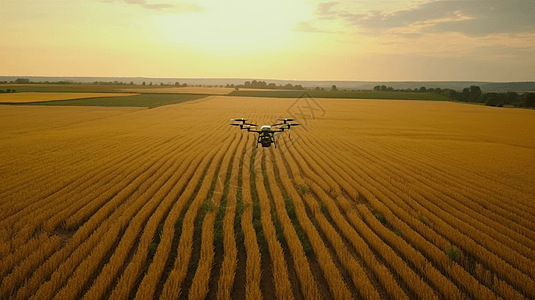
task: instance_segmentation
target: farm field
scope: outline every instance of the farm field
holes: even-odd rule
[[[120,107],[139,107],[152,108],[165,105],[175,104],[187,101],[203,99],[210,96],[206,95],[194,94],[126,94],[130,96],[120,97],[115,97],[114,95],[122,93],[108,93],[109,97],[103,97],[79,99],[75,99],[56,101],[51,101],[32,103],[24,103],[24,105],[55,106],[87,106]]]
[[[127,107],[0,106],[0,273],[0,299],[403,299],[535,299],[535,111],[497,108],[436,101],[307,99],[212,96],[151,109]],[[277,136],[278,148],[255,148],[256,136],[228,125],[231,118],[245,117],[259,125],[273,124],[278,117],[296,117],[301,126]]]
[[[11,104],[16,103],[31,103],[51,101],[94,98],[101,98],[122,97],[133,96],[137,94],[131,93],[51,93],[23,92],[21,93],[12,93],[0,94],[0,103],[7,103]]]
[[[121,91],[139,93],[159,93],[182,94],[194,94],[217,95],[224,95],[229,93],[233,91],[233,88],[209,87],[157,87],[143,86],[145,87],[127,88],[122,88],[118,90]]]
[[[450,99],[438,94],[432,93],[410,92],[392,92],[364,90],[360,91],[348,91],[344,90],[334,91],[328,90],[324,91],[310,90],[305,91],[313,98],[327,98],[350,99],[380,99],[397,100],[401,99],[408,100],[418,100],[441,101],[450,101]],[[304,91],[300,90],[286,90],[252,89],[243,89],[241,88],[237,91],[233,91],[227,95],[230,96],[255,97],[291,98],[295,99],[301,97]]]

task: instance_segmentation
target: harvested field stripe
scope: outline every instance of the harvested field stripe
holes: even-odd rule
[[[271,209],[267,192],[263,184],[258,182],[260,178],[255,178],[254,183],[252,180],[252,184],[256,189],[260,204],[262,229],[265,236],[269,253],[273,267],[273,275],[275,283],[275,291],[278,299],[294,299],[292,288],[289,280],[287,267],[282,247],[276,236],[276,231],[270,213]],[[253,165],[255,174],[261,174],[261,164],[255,164]],[[257,151],[253,153],[252,160],[253,163],[257,159],[261,159]]]
[[[208,293],[208,285],[212,269],[212,265],[214,257],[213,242],[214,244],[214,224],[217,213],[217,209],[221,203],[224,187],[224,181],[221,181],[220,174],[223,175],[221,170],[227,170],[231,160],[232,155],[240,142],[241,134],[238,139],[237,137],[230,146],[225,154],[222,161],[219,174],[214,174],[217,179],[215,190],[212,196],[209,200],[216,209],[208,212],[203,221],[201,250],[199,264],[195,273],[192,284],[188,292],[189,299],[204,299]]]
[[[165,284],[162,293],[162,297],[171,298],[175,298],[179,296],[182,284],[188,270],[189,261],[191,257],[193,233],[194,229],[194,223],[198,213],[202,205],[209,193],[209,188],[212,183],[208,180],[204,180],[202,184],[201,188],[194,201],[189,208],[184,218],[183,225],[183,229],[181,233],[180,241],[178,247],[178,252],[174,267],[169,276]],[[215,155],[207,173],[208,178],[213,178],[217,168],[226,148],[231,143],[228,141],[220,148],[214,148],[212,151]],[[202,164],[204,165],[208,162]]]
[[[237,203],[237,195],[238,181],[239,163],[243,158],[244,149],[248,139],[242,135],[240,143],[236,151],[232,164],[232,169],[230,174],[234,174],[230,179],[227,197],[228,198],[225,209],[226,211],[223,221],[223,228],[224,240],[223,242],[224,256],[221,269],[221,273],[218,284],[217,296],[218,300],[231,299],[231,293],[234,282],[237,264],[237,252],[235,234],[235,219]]]

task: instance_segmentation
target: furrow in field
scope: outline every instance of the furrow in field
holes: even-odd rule
[[[253,162],[261,159],[261,157],[256,150],[252,155],[251,160],[252,165],[251,167],[254,172],[254,177],[251,175],[251,186],[256,189],[261,212],[260,219],[262,227],[262,230],[266,240],[273,269],[273,275],[276,295],[278,299],[294,299],[293,289],[290,283],[287,264],[282,247],[277,237],[276,230],[270,213],[271,209],[267,192],[264,185],[257,181],[261,180],[259,175],[262,171],[261,164]]]
[[[302,295],[307,299],[318,299],[323,298],[318,290],[316,281],[310,269],[308,260],[302,246],[300,239],[288,214],[286,200],[295,203],[296,199],[284,199],[282,192],[276,181],[273,162],[273,158],[268,149],[261,152],[265,155],[265,172],[263,172],[264,177],[269,183],[266,189],[273,198],[277,217],[281,223],[284,235],[293,260],[294,265],[300,284]],[[329,270],[332,276],[327,277],[332,286],[336,283],[337,289],[331,292],[335,295],[351,297],[341,277],[331,261]],[[302,217],[298,220],[301,226],[312,226],[312,228],[307,227],[303,229],[308,232],[316,230],[308,218],[306,222],[303,215],[305,207],[299,207],[292,209]],[[326,251],[325,247],[321,247],[314,252]],[[315,240],[315,245],[321,245],[319,240]],[[329,257],[323,253],[319,257]],[[316,232],[315,238],[319,237]],[[303,208],[302,212],[298,209]],[[287,180],[287,177],[282,177]]]
[[[367,225],[363,223],[361,218],[354,210],[350,210],[348,216],[355,216],[349,219],[349,220],[362,235],[367,242],[369,244],[378,252],[386,263],[403,279],[405,284],[412,294],[422,298],[433,298],[434,294],[433,290],[398,256],[395,251],[387,245],[372,231],[371,231]],[[311,157],[308,162],[311,167],[315,169],[317,173],[329,173],[334,171],[315,153],[308,149],[306,145],[297,145],[296,149],[302,150],[303,154],[306,158]],[[339,201],[347,201],[344,196],[340,195],[335,198]]]
[[[27,295],[34,292],[42,282],[46,281],[54,269],[59,268],[57,267],[70,256],[72,261],[80,261],[86,252],[91,250],[92,245],[107,231],[106,226],[112,229],[112,225],[103,226],[103,224],[115,224],[114,220],[118,219],[123,212],[128,212],[132,204],[138,206],[141,204],[138,197],[144,190],[148,189],[148,179],[167,161],[172,153],[169,153],[158,160],[155,164],[152,162],[146,162],[148,169],[118,193],[96,213],[82,226],[75,233],[66,245],[58,251],[36,270],[29,280],[19,291],[20,296]],[[66,279],[66,275],[61,276],[57,273],[55,281],[62,282]],[[70,264],[64,264],[66,268],[71,268],[77,264],[72,263]],[[80,247],[83,243],[85,247]],[[109,212],[114,212],[110,215],[109,216]]]
[[[440,163],[441,168],[434,168],[440,172],[446,172],[455,176],[457,170],[462,169],[466,176],[460,183],[471,189],[476,189],[483,193],[487,192],[496,194],[505,199],[511,198],[514,199],[523,199],[521,204],[533,210],[535,206],[530,200],[534,195],[526,192],[522,187],[515,182],[503,182],[495,180],[497,175],[487,174],[470,166],[457,161],[453,161],[448,155],[435,155],[435,153],[440,153],[444,151],[440,146],[434,145],[427,145],[428,150],[417,154],[429,158],[433,161]],[[414,157],[414,149],[400,145],[395,145],[395,147],[405,152],[413,153],[407,156]],[[386,144],[381,147],[389,148]]]
[[[432,156],[433,164],[424,164],[417,160],[412,160],[419,155],[426,155],[426,151],[416,154],[409,150],[404,149],[397,151],[400,148],[393,146],[389,149],[383,145],[386,156],[381,158],[395,161],[408,166],[424,166],[417,169],[419,172],[428,173],[431,180],[437,178],[436,182],[440,185],[442,180],[454,187],[457,192],[469,198],[476,203],[486,209],[495,210],[504,216],[498,216],[518,227],[517,222],[530,229],[532,235],[534,228],[532,222],[526,222],[525,218],[531,216],[535,211],[530,200],[533,197],[520,191],[512,193],[510,187],[505,185],[495,178],[486,178],[484,173],[478,172],[471,173],[467,170],[467,166],[458,166],[452,167],[440,162],[442,157],[436,155]],[[358,143],[353,145],[357,147]]]
[[[328,212],[318,204],[318,200],[314,199],[306,188],[306,180],[302,178],[297,166],[291,157],[287,155],[283,151],[285,161],[291,171],[296,186],[302,188],[301,197],[290,181],[283,180],[282,182],[286,189],[291,194],[293,199],[302,198],[310,209],[315,220],[331,244],[342,264],[350,275],[362,298],[367,299],[381,299],[380,295],[373,285],[365,271],[348,248],[342,238],[331,224],[332,219]],[[279,171],[286,169],[283,159],[279,152],[275,151],[275,155],[282,159],[276,160]],[[289,174],[287,170],[282,172]],[[339,217],[338,214],[333,217]],[[329,216],[330,221],[326,218]]]
[[[469,216],[464,214],[461,210],[449,207],[445,203],[457,203],[451,197],[447,197],[442,194],[437,192],[442,187],[431,184],[423,177],[416,173],[407,172],[403,172],[402,167],[391,164],[385,164],[381,167],[394,169],[389,173],[397,176],[394,177],[403,178],[403,181],[399,182],[398,188],[402,189],[407,186],[407,183],[412,181],[410,175],[416,180],[410,190],[418,193],[413,195],[422,194],[427,199],[439,199],[443,201],[432,201],[441,207],[436,211],[447,212],[451,215],[455,216],[468,224],[466,229],[471,230],[471,237],[476,241],[490,248],[496,247],[500,248],[513,246],[515,250],[517,249],[529,255],[533,255],[532,251],[524,247],[518,243],[488,227],[486,224],[480,222],[476,222],[474,215],[478,214],[475,212]],[[525,258],[514,251],[511,253],[511,249],[499,249],[492,252],[503,254],[501,258],[507,258],[508,262],[530,274],[531,270],[531,264]],[[404,190],[396,193],[400,195],[408,195],[408,191]],[[485,233],[489,234],[488,236],[480,234],[481,229]],[[484,219],[485,223],[492,223],[492,221]],[[470,226],[477,226],[477,232]],[[395,185],[399,181],[390,181]],[[432,205],[428,200],[423,202]],[[380,165],[380,158],[376,161]],[[498,229],[503,229],[501,225]],[[502,243],[498,243],[496,239]]]
[[[447,295],[449,299],[458,298],[460,294],[456,287],[450,283],[445,285],[440,283],[444,278],[435,268],[428,266],[427,260],[418,252],[406,244],[399,244],[398,242],[391,242],[390,246],[403,254],[404,260],[408,262],[415,267],[419,275],[431,273],[435,274],[431,278],[432,286]],[[323,157],[327,162],[329,167],[333,168],[333,170],[341,176],[345,176],[348,180],[347,184],[354,184],[354,180],[340,167],[344,167],[328,159],[330,157],[325,153],[326,149],[319,145],[314,145],[311,140],[302,139],[311,146],[310,149],[316,151],[318,156],[317,157]],[[384,234],[380,237],[384,240],[385,234],[395,241],[397,237],[394,233],[387,234],[388,231],[379,231]],[[343,197],[337,198],[347,202],[341,207],[348,209],[353,209],[352,205]],[[377,233],[378,230],[384,229],[381,225],[380,229],[375,225],[376,230],[373,231]],[[373,219],[367,223],[375,222],[378,220]]]
[[[232,164],[232,168],[230,173],[231,177],[228,183],[228,188],[227,201],[224,205],[225,215],[223,221],[223,232],[224,238],[223,243],[224,255],[221,267],[220,275],[218,283],[217,298],[219,300],[231,299],[231,293],[234,283],[236,272],[238,250],[236,246],[235,229],[235,225],[237,206],[237,191],[239,183],[238,179],[240,170],[240,160],[243,160],[243,154],[248,138],[241,134],[241,140],[233,159]]]
[[[262,293],[260,287],[262,273],[261,264],[261,256],[256,234],[253,224],[253,203],[251,191],[251,183],[250,179],[252,175],[250,171],[252,170],[250,163],[253,151],[252,147],[247,147],[244,153],[242,171],[242,193],[244,208],[241,223],[244,236],[244,241],[247,258],[246,263],[246,272],[245,295],[247,300],[262,299]],[[251,135],[248,140],[248,143],[256,139]]]
[[[504,250],[505,247],[494,241],[484,240],[482,234],[469,225],[458,220],[455,216],[444,211],[433,204],[417,193],[412,192],[412,197],[409,197],[407,193],[403,191],[404,185],[391,182],[390,184],[394,185],[394,191],[398,191],[397,195],[401,196],[405,202],[412,206],[415,211],[419,211],[425,215],[432,223],[436,224],[435,230],[455,241],[462,248],[469,251],[473,255],[480,258],[487,265],[493,269],[510,283],[527,293],[534,293],[528,286],[535,285],[529,277],[511,266],[510,264],[519,268],[526,273],[531,275],[533,267],[529,261],[525,261],[524,264],[520,263],[522,256],[514,255],[510,249]],[[374,171],[379,174],[374,178],[381,179],[386,175],[381,174],[380,168],[376,168]],[[482,244],[494,250],[493,253],[480,245]],[[415,191],[419,191],[418,187],[414,187]],[[455,229],[449,224],[455,224]],[[392,195],[391,197],[397,197]]]
[[[162,174],[155,174],[156,179],[148,190],[139,197],[147,203],[125,224],[126,229],[120,238],[116,247],[111,247],[115,242],[113,238],[115,235],[113,231],[109,231],[103,236],[102,240],[94,249],[90,254],[76,269],[70,277],[65,285],[54,297],[54,299],[72,299],[79,298],[87,284],[90,277],[95,272],[102,261],[109,252],[113,252],[108,264],[114,267],[113,269],[106,269],[106,277],[111,278],[115,278],[118,269],[123,265],[126,258],[139,234],[149,218],[160,205],[163,198],[168,193],[175,181],[169,179],[174,174],[182,174],[187,165],[183,161],[175,160],[169,168]]]
[[[432,181],[441,190],[446,193],[450,192],[470,200],[462,203],[469,206],[474,210],[488,212],[489,218],[496,219],[501,223],[506,223],[510,227],[514,229],[513,232],[518,232],[530,238],[534,237],[533,226],[532,222],[527,221],[531,215],[522,210],[526,207],[516,208],[510,205],[516,203],[510,198],[503,198],[489,189],[493,184],[487,184],[483,186],[466,184],[478,175],[469,176],[460,178],[459,173],[463,174],[462,169],[455,169],[449,173],[445,172],[447,168],[438,164],[432,165],[428,165],[415,161],[406,163],[412,159],[408,156],[404,157],[401,151],[397,151],[389,149],[385,149],[386,154],[379,156],[372,152],[359,151],[359,155],[368,158],[373,161],[383,162],[390,166],[399,165],[401,170],[406,168],[414,171],[415,174],[425,176],[423,180]],[[362,148],[361,143],[352,145],[354,149]]]
[[[105,200],[109,200],[116,193],[111,193],[114,186],[123,178],[118,174],[114,174],[112,182],[100,188],[97,182],[90,181],[94,183],[85,190],[75,190],[64,195],[61,194],[56,197],[51,197],[49,205],[45,205],[40,209],[36,210],[28,215],[20,218],[14,225],[17,234],[13,241],[13,245],[21,245],[27,240],[36,229],[43,226],[47,232],[51,232],[57,227],[58,223],[63,222],[65,218],[72,215],[72,212],[66,215],[62,208],[67,209],[75,205],[75,211],[80,210],[79,206],[95,200],[106,192],[110,197]],[[88,192],[93,189],[100,190],[101,195],[95,195]],[[86,195],[80,199],[78,195]],[[125,168],[122,172],[127,172]],[[97,172],[95,176],[100,176]],[[117,192],[121,189],[116,188]],[[131,178],[135,178],[133,175]]]
[[[390,209],[396,212],[396,215],[403,219],[420,233],[424,235],[430,241],[445,250],[451,244],[426,226],[425,226],[415,217],[409,216],[407,212],[412,210],[407,208],[405,202],[401,201],[398,196],[390,192],[386,188],[382,190],[390,196],[386,196],[380,191],[381,186],[374,187],[365,181],[359,180],[362,186],[358,188],[360,192],[364,194],[366,198],[375,209],[385,215],[392,224],[403,231],[407,230],[412,231],[412,228],[408,227],[402,223],[396,222],[399,220],[391,213]],[[457,279],[457,284],[465,287],[472,293],[476,295],[481,295],[481,293],[492,295],[491,291],[485,288],[481,288],[479,283],[476,282],[472,276],[462,269],[461,270],[457,264],[451,265],[444,264],[447,260],[444,253],[440,250],[427,247],[417,247],[419,251],[427,252],[431,250],[435,253],[430,257],[449,273],[450,278]],[[357,161],[354,161],[350,168],[358,167],[364,171],[357,173],[351,172],[354,178],[367,180],[373,184],[374,180],[365,172],[371,173],[374,179],[381,179],[381,176],[375,176],[369,168]],[[418,235],[407,235],[408,238],[418,238]],[[417,240],[419,244],[426,244],[425,241]],[[391,199],[396,201],[397,205],[390,201]],[[375,195],[382,201],[380,203]],[[465,278],[461,281],[459,277]],[[397,206],[401,204],[401,208]]]
[[[85,170],[93,165],[95,161],[88,161],[86,157],[95,155],[103,165],[109,165],[112,158],[122,151],[118,150],[125,146],[119,141],[106,145],[100,143],[87,147],[80,147],[74,151],[78,154],[65,157],[55,155],[46,155],[46,153],[59,153],[66,150],[63,145],[58,149],[47,149],[37,158],[35,164],[29,164],[34,167],[25,170],[21,170],[19,176],[12,174],[11,183],[6,182],[6,186],[12,186],[12,189],[1,194],[0,197],[6,199],[23,199],[26,201],[13,201],[12,208],[15,212],[23,208],[27,208],[27,198],[34,198],[43,199],[69,185],[67,179],[61,178],[62,185],[58,185],[58,176],[50,176],[51,170],[58,174],[67,174],[67,170],[72,169],[72,166],[86,166],[79,169]],[[84,171],[80,174],[70,174],[74,177],[79,176],[83,176]],[[123,141],[129,145],[132,141]],[[55,185],[48,187],[53,181]],[[42,189],[44,185],[47,189]]]
[[[139,185],[129,198],[133,199],[132,205],[125,208],[124,212],[112,220],[108,219],[109,222],[113,222],[105,231],[99,240],[88,240],[81,245],[64,263],[60,265],[57,271],[53,273],[49,281],[42,285],[33,297],[36,299],[52,297],[57,290],[74,274],[75,278],[82,278],[82,280],[90,275],[86,271],[92,269],[87,266],[84,268],[84,264],[98,265],[98,261],[106,254],[108,250],[117,240],[119,235],[124,232],[131,219],[142,209],[151,211],[152,204],[147,202],[161,186],[165,182],[158,182],[158,179],[170,168],[176,169],[174,166],[176,161],[168,159],[177,152],[172,152],[166,156],[162,156],[162,161],[157,166],[153,173],[149,174],[144,178],[143,183]],[[91,256],[95,256],[95,262],[91,261]],[[90,259],[83,260],[88,254]],[[76,269],[81,263],[82,267]],[[91,254],[88,252],[91,247]],[[143,223],[143,218],[139,222]],[[103,227],[101,225],[97,230]]]
[[[177,252],[177,257],[174,266],[165,283],[162,292],[162,297],[167,298],[175,298],[180,295],[182,284],[187,274],[192,250],[192,245],[194,230],[194,224],[198,214],[210,191],[211,181],[209,180],[204,180],[199,192],[186,212],[183,221],[181,234]],[[230,144],[230,141],[226,141],[220,148],[214,148],[211,153],[205,158],[211,158],[203,164],[204,165],[214,157],[207,173],[207,178],[213,178],[215,175],[220,162],[227,148]]]
[[[144,277],[136,293],[136,299],[142,299],[153,298],[158,284],[163,276],[165,266],[170,256],[173,239],[177,239],[180,234],[179,230],[182,224],[180,218],[181,213],[188,204],[188,201],[196,191],[196,187],[202,183],[211,159],[215,153],[211,149],[208,153],[202,152],[196,157],[190,165],[184,176],[182,176],[172,192],[167,197],[175,202],[165,220],[161,235],[161,239],[159,243],[153,258]]]
[[[386,290],[389,296],[393,299],[408,299],[407,295],[396,281],[389,270],[381,263],[377,259],[375,254],[368,246],[368,245],[357,232],[353,226],[348,223],[346,219],[342,217],[335,202],[327,193],[315,180],[316,178],[320,179],[316,172],[312,171],[304,159],[299,155],[298,151],[294,150],[288,152],[287,161],[295,161],[306,177],[305,182],[322,202],[326,205],[336,224],[340,228],[347,239],[351,242],[353,247],[362,259],[366,262],[368,267],[374,272],[381,284]]]
[[[187,142],[182,145],[189,148],[189,155],[182,158],[182,162],[179,169],[175,171],[171,171],[170,178],[165,184],[150,200],[150,202],[162,203],[157,208],[151,216],[145,216],[148,220],[142,231],[141,222],[135,222],[129,226],[115,251],[107,263],[100,272],[97,278],[89,290],[84,296],[88,299],[102,298],[104,292],[110,289],[110,285],[115,279],[119,271],[124,268],[124,271],[118,283],[113,292],[114,297],[125,298],[130,294],[135,281],[140,274],[141,269],[147,258],[149,246],[155,235],[155,231],[171,207],[175,198],[169,196],[171,195],[176,196],[183,188],[185,184],[192,176],[192,169],[196,169],[196,165],[192,166],[197,157],[205,153],[199,145],[190,146],[191,144]],[[135,253],[126,267],[124,267],[129,253],[134,253]],[[132,246],[135,238],[139,240],[136,251]],[[125,237],[131,237],[129,242]],[[120,249],[125,244],[124,250]],[[140,236],[136,235],[141,232]]]
[[[202,226],[201,246],[200,259],[191,286],[188,292],[189,299],[204,299],[208,293],[208,285],[210,278],[214,256],[214,225],[219,206],[221,203],[224,189],[225,179],[221,180],[221,177],[225,178],[226,173],[221,172],[221,170],[227,170],[231,161],[231,159],[241,139],[241,135],[238,135],[238,138],[235,138],[225,154],[221,163],[220,172],[214,178],[216,181],[215,189],[212,195],[208,200],[214,208],[205,215]]]

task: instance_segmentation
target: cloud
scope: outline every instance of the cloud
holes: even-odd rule
[[[470,35],[482,36],[501,33],[535,32],[535,7],[532,0],[493,1],[483,0],[468,0],[462,1],[440,0],[438,1],[428,1],[407,9],[395,11],[368,11],[345,9],[337,9],[339,2],[319,3],[315,12],[318,19],[338,20],[344,22],[349,26],[356,27],[363,33],[376,34],[398,32],[398,34],[421,34],[427,32],[457,32]]]
[[[327,3],[319,3],[317,9],[315,13],[320,16],[321,19],[335,19],[338,13],[339,12],[331,10],[331,6],[332,7],[340,3],[341,2],[329,2]]]
[[[304,21],[303,21],[295,24],[294,28],[292,30],[294,31],[308,33],[334,33],[332,32],[320,29],[311,25],[310,22]]]
[[[167,4],[163,3],[159,4],[149,4],[147,0],[103,0],[100,2],[109,3],[116,3],[114,2],[123,3],[129,5],[137,5],[145,9],[156,10],[165,10],[177,13],[202,12],[204,11],[204,8],[194,3],[186,3],[184,2],[176,4]]]

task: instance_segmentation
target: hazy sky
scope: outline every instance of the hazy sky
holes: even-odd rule
[[[155,0],[14,0],[0,2],[0,76],[120,76],[279,79],[310,80],[368,80],[372,81],[415,80],[535,81],[535,0],[467,1],[377,0],[346,1],[286,0],[277,1],[257,0],[230,1],[204,0],[195,1]]]

